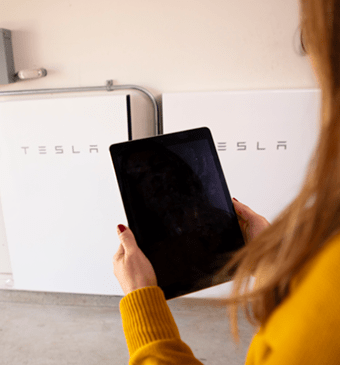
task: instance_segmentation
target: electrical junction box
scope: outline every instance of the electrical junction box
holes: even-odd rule
[[[13,54],[12,45],[11,35],[11,31],[6,29],[0,28],[0,85],[5,84],[13,83],[15,80],[15,74]]]

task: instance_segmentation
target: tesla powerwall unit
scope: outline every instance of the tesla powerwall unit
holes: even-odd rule
[[[163,94],[163,115],[164,133],[206,126],[211,130],[226,179],[231,195],[271,221],[287,206],[298,193],[305,175],[308,162],[312,154],[318,135],[321,100],[321,94],[319,90],[265,90],[263,91],[204,92],[188,93],[173,93]],[[218,296],[225,291],[229,292],[229,283],[221,286],[198,293],[192,296]]]
[[[270,90],[268,91],[250,91],[195,93],[175,93],[163,94],[163,120],[165,133],[205,126],[211,129],[231,194],[254,210],[263,215],[269,220],[273,220],[277,215],[293,198],[298,192],[305,174],[307,164],[311,156],[318,134],[320,103],[320,90]]]
[[[118,295],[123,294],[118,283],[113,274],[112,257],[120,245],[116,233],[116,224],[125,223],[126,219],[109,152],[109,146],[113,143],[128,140],[128,95],[75,97],[34,100],[0,102],[0,191],[6,237],[13,274],[13,289],[25,290]]]

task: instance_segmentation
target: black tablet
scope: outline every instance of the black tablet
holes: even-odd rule
[[[166,300],[229,281],[235,269],[227,271],[226,265],[234,252],[243,247],[244,243],[236,215],[218,157],[211,133],[207,127],[115,144],[109,147],[129,225],[136,238],[138,245],[151,262],[156,273],[158,284],[164,292]]]

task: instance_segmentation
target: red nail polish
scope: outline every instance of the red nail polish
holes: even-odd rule
[[[238,202],[239,201],[235,198],[232,199]]]
[[[118,228],[119,232],[122,233],[126,230],[126,227],[124,225],[120,224],[119,223]]]

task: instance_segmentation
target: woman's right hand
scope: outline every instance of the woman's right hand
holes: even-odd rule
[[[252,240],[260,233],[271,224],[262,216],[256,213],[247,206],[239,202],[237,199],[233,198],[233,202],[234,206],[240,226],[246,245]]]

